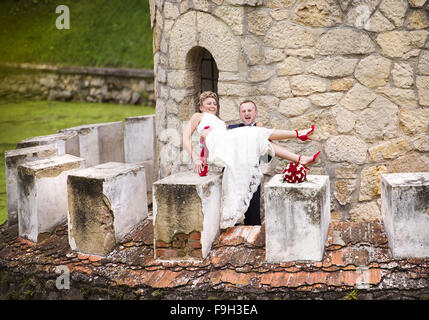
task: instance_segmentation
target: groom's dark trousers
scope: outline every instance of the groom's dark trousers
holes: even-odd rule
[[[259,185],[257,190],[253,195],[253,197],[250,202],[248,209],[245,214],[244,224],[247,225],[261,225],[260,212],[260,185]],[[232,129],[244,126],[244,125],[245,124],[241,123],[239,124],[228,125],[228,129]]]

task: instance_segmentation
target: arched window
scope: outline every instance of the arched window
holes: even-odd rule
[[[202,48],[202,54],[200,70],[201,82],[200,92],[207,91],[212,91],[217,93],[217,87],[219,72],[215,61],[213,57],[208,50]]]

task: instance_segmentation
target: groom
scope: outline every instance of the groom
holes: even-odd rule
[[[239,109],[239,115],[242,122],[238,124],[229,125],[227,129],[232,129],[244,126],[257,126],[262,127],[262,123],[256,122],[256,118],[258,114],[258,111],[255,103],[250,100],[246,100],[240,104]],[[245,214],[244,225],[261,225],[260,212],[260,184],[257,190],[254,194],[250,202],[249,207]],[[269,160],[271,158],[269,155]]]

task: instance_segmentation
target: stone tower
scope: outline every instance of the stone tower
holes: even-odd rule
[[[150,0],[151,24],[154,36],[153,40],[156,104],[157,155],[160,167],[160,177],[191,168],[191,161],[181,145],[182,126],[197,109],[197,97],[202,90],[216,91],[220,98],[220,118],[228,122],[238,121],[238,105],[242,100],[251,99],[257,103],[260,120],[267,127],[290,129],[306,128],[314,123],[317,127],[312,137],[313,141],[304,143],[293,139],[282,143],[295,152],[309,154],[322,150],[321,162],[311,168],[311,174],[329,174],[331,183],[332,219],[359,221],[380,218],[380,173],[429,171],[429,18],[429,3],[424,0],[178,0]],[[282,164],[278,159],[272,175],[281,169]],[[198,136],[194,146],[198,148]]]

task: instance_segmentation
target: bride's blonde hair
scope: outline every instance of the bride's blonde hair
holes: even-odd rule
[[[211,91],[205,91],[201,93],[199,99],[199,103],[200,107],[202,105],[204,100],[211,97],[215,99],[219,107],[219,102],[217,94]]]

